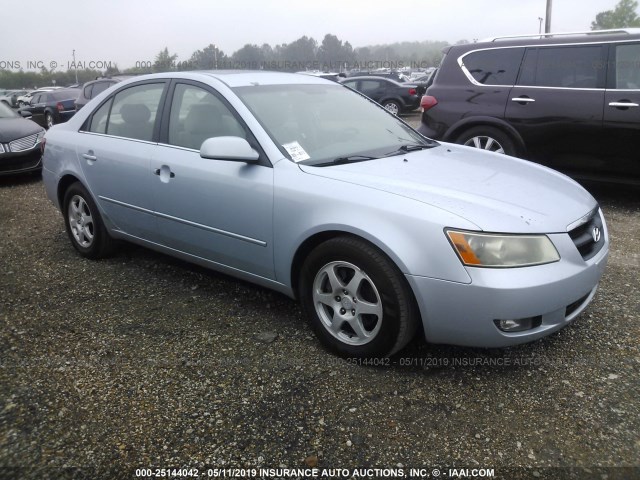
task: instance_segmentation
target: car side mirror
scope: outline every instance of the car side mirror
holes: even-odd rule
[[[28,119],[32,118],[32,116],[31,112],[24,110],[20,110],[19,112],[22,117]]]
[[[224,160],[231,161],[244,162],[252,164],[257,163],[259,159],[259,153],[251,147],[247,141],[241,137],[229,136],[223,136],[210,138],[204,141],[200,149],[200,157],[207,159]]]

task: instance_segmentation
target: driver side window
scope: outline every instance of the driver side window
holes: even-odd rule
[[[175,88],[171,106],[168,134],[168,143],[172,145],[199,150],[204,140],[212,137],[227,136],[237,136],[246,139],[246,134],[243,128],[226,105],[218,97],[203,89],[189,84],[178,84]]]

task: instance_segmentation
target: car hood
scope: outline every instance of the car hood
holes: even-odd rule
[[[17,139],[37,133],[43,130],[41,126],[37,125],[35,122],[22,118],[16,117],[14,118],[0,118],[0,143],[7,143]]]
[[[363,186],[410,198],[452,213],[473,223],[486,232],[545,233],[566,232],[569,225],[597,206],[595,199],[578,184],[566,176],[555,171],[527,161],[466,147],[444,143],[434,148],[376,160],[327,167],[299,166],[307,173]]]

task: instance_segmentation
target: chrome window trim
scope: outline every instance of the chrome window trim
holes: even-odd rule
[[[476,49],[468,51],[460,55],[457,59],[457,63],[467,78],[473,85],[485,87],[514,87],[514,86],[530,88],[539,88],[573,90],[585,91],[586,90],[593,90],[598,91],[608,89],[604,88],[586,88],[564,87],[535,86],[523,85],[489,85],[480,83],[476,81],[465,66],[463,58],[471,54],[482,51],[518,48],[534,48],[584,46],[594,45],[617,44],[621,43],[625,44],[634,43],[640,43],[640,40],[623,39],[625,40],[613,40],[601,42],[597,41],[591,42],[540,44],[541,45],[534,44],[503,46],[496,46]]]
[[[98,133],[99,132],[94,132],[82,130],[78,130],[78,134],[79,133],[98,136],[118,139],[125,140],[133,141],[152,145],[157,145],[158,143],[156,142],[143,140],[139,139],[124,137],[114,135]]]

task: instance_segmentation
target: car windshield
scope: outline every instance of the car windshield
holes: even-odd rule
[[[14,111],[3,102],[0,102],[0,118],[13,118],[18,116]]]
[[[285,85],[262,85],[239,87],[233,89],[251,111],[277,145],[294,161],[309,165],[317,165],[331,163],[352,158],[356,161],[369,160],[401,152],[407,146],[423,148],[433,146],[430,142],[404,123],[362,96],[343,86],[318,84],[308,85],[289,84]]]

